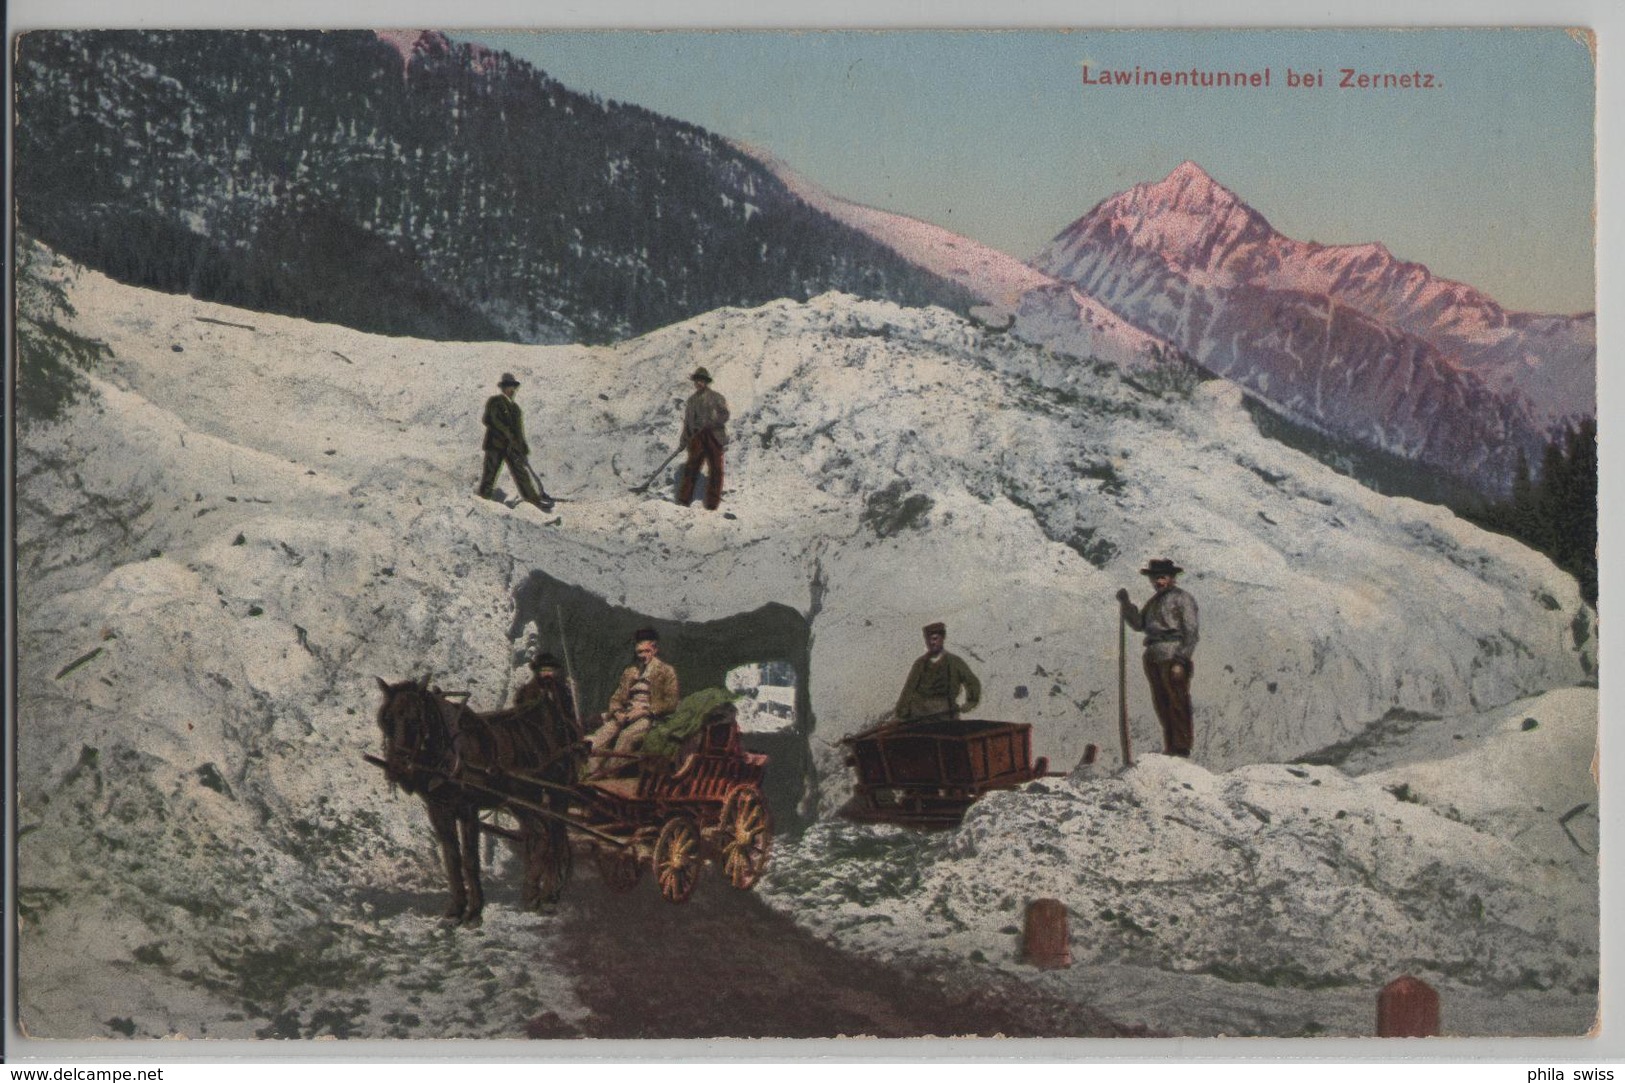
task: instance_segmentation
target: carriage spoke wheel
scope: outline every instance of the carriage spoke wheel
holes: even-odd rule
[[[680,815],[667,820],[661,829],[654,849],[654,867],[661,895],[669,902],[681,903],[689,898],[699,877],[702,858],[700,833],[693,820],[686,816]]]
[[[634,847],[618,848],[600,847],[595,850],[595,859],[600,877],[609,891],[618,894],[630,892],[640,880],[643,869]]]
[[[771,819],[759,790],[753,786],[743,786],[732,791],[727,798],[720,820],[724,872],[733,887],[743,890],[753,887],[765,869],[771,847],[772,835]]]

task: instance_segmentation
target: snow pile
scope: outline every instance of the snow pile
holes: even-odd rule
[[[1018,958],[1024,907],[1038,897],[1061,899],[1068,908],[1074,971],[1042,977],[1126,1022],[1143,1010],[1150,1025],[1182,1034],[1249,1032],[1248,1003],[1271,990],[1294,989],[1304,1003],[1270,1024],[1295,1034],[1318,1014],[1321,1029],[1368,1034],[1371,994],[1403,972],[1439,986],[1462,1033],[1576,1033],[1589,1028],[1596,1008],[1598,913],[1595,848],[1545,845],[1568,801],[1597,794],[1586,770],[1596,719],[1596,693],[1577,689],[1516,705],[1516,716],[1543,718],[1541,726],[1509,732],[1493,720],[1457,720],[1458,752],[1355,779],[1328,765],[1258,764],[1218,775],[1188,761],[1153,754],[1115,775],[1091,768],[982,799],[955,831],[932,835],[834,822],[817,825],[797,844],[780,848],[763,889],[774,903],[844,946],[879,956],[936,956],[1033,974]],[[1198,1003],[1212,1030],[1193,1024],[1188,1004],[1150,1004],[1097,987],[1101,968],[1126,968],[1134,985],[1202,974],[1218,982],[1193,985],[1177,997]],[[1479,795],[1479,816],[1425,802],[1400,779],[1450,779],[1452,797]],[[1505,794],[1513,756],[1519,795]],[[1577,829],[1595,839],[1595,816]],[[1352,1012],[1341,1002],[1351,991],[1360,1008]]]
[[[362,755],[378,748],[376,683],[430,672],[484,711],[501,706],[524,679],[523,649],[554,626],[515,601],[538,573],[628,614],[704,630],[775,605],[795,618],[805,659],[808,808],[838,803],[848,775],[829,747],[890,707],[925,622],[939,618],[984,681],[984,715],[1034,723],[1036,752],[1064,764],[1115,734],[1116,619],[1110,596],[1152,555],[1179,558],[1206,620],[1196,679],[1198,762],[1216,767],[1295,756],[1357,736],[1398,708],[1411,717],[1463,714],[1583,680],[1591,668],[1590,618],[1572,580],[1515,543],[1476,531],[1436,508],[1380,497],[1257,435],[1229,384],[1161,398],[1123,382],[1112,367],[1064,360],[934,311],[836,297],[715,312],[609,349],[428,342],[374,336],[131,289],[85,272],[71,289],[81,332],[106,341],[114,354],[63,424],[23,432],[18,449],[18,746],[21,1014],[32,1033],[97,1034],[264,1030],[297,1006],[340,997],[288,976],[339,972],[384,940],[422,947],[442,883],[420,806],[392,796]],[[631,491],[673,446],[688,373],[703,363],[734,410],[726,517]],[[479,411],[503,370],[517,374],[536,464],[562,502],[554,515],[477,499]],[[352,996],[325,1028],[384,1034],[390,1012],[440,1020],[444,1034],[488,1033],[515,1022],[489,991],[480,1018],[425,1012],[404,986],[363,1006]],[[627,658],[622,644],[574,656],[584,679],[611,682]],[[418,894],[408,913],[377,919],[369,899],[404,888]],[[491,952],[537,950],[535,936],[493,929]],[[1150,745],[1156,726],[1136,684],[1134,740]],[[280,944],[298,945],[293,961],[250,954]]]

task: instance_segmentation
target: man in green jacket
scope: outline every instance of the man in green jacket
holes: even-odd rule
[[[923,632],[927,650],[912,666],[896,706],[896,716],[901,721],[948,720],[957,719],[962,711],[971,711],[980,702],[981,684],[964,659],[945,651],[946,627],[941,621],[924,626]],[[961,691],[966,696],[962,705],[958,702]]]
[[[553,510],[554,502],[539,491],[531,476],[527,458],[529,450],[524,431],[522,410],[514,399],[519,383],[511,373],[504,373],[498,385],[500,393],[487,401],[482,419],[485,430],[483,471],[477,494],[485,499],[494,499],[493,489],[499,469],[505,463],[524,500],[545,512]]]

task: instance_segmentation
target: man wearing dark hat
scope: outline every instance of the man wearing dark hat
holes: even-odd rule
[[[537,703],[552,704],[573,726],[577,721],[576,707],[572,693],[559,661],[549,652],[541,651],[531,661],[532,678],[516,693],[515,705],[521,707]]]
[[[971,711],[980,701],[981,683],[962,658],[945,651],[946,627],[941,621],[923,627],[926,653],[916,660],[910,670],[895,708],[896,717],[901,721],[950,720],[958,718],[961,711]],[[962,690],[966,698],[962,706],[958,702]]]
[[[1175,585],[1175,579],[1183,570],[1170,559],[1153,559],[1140,573],[1149,577],[1155,595],[1141,608],[1135,608],[1126,589],[1116,592],[1122,619],[1135,631],[1144,633],[1143,666],[1150,686],[1154,707],[1163,731],[1163,752],[1189,758],[1193,742],[1193,732],[1190,684],[1194,666],[1192,656],[1198,640],[1198,606],[1193,596]]]
[[[483,448],[485,461],[477,495],[494,500],[493,489],[499,469],[505,463],[524,500],[547,512],[555,505],[538,490],[531,477],[527,459],[529,448],[524,433],[522,410],[513,398],[520,384],[511,373],[504,373],[498,385],[500,393],[487,401],[482,419],[485,430]]]
[[[730,415],[726,401],[722,395],[711,389],[712,378],[706,368],[700,367],[690,376],[696,390],[687,400],[679,449],[687,448],[688,456],[683,472],[678,502],[685,506],[690,505],[702,463],[708,473],[703,507],[715,511],[720,504],[724,479],[723,459],[727,436],[725,427]]]
[[[632,756],[655,722],[670,716],[681,700],[676,670],[658,658],[659,638],[656,630],[645,628],[634,633],[636,662],[625,669],[599,725],[586,738],[593,754],[600,754],[590,774],[598,777],[611,776],[633,763]]]

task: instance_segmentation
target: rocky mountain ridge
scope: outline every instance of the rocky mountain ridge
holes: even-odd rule
[[[1061,232],[1034,262],[1036,267],[1092,295],[1135,324],[1165,336],[1208,368],[1247,387],[1292,418],[1470,479],[1497,495],[1507,492],[1520,455],[1536,463],[1551,427],[1594,413],[1595,327],[1592,315],[1556,316],[1509,313],[1477,290],[1432,276],[1422,265],[1395,260],[1382,245],[1330,246],[1295,241],[1276,232],[1264,217],[1190,161],[1160,181],[1141,184],[1106,200]]]
[[[995,329],[1007,329],[1024,341],[1050,347],[1071,356],[1109,361],[1125,369],[1142,368],[1178,353],[1172,343],[1129,324],[1094,298],[1008,254],[928,222],[843,199],[796,173],[788,164],[760,148],[740,146],[768,167],[793,193],[821,211],[880,242],[917,265],[958,284],[984,304],[974,315]]]
[[[967,307],[970,296],[806,205],[754,161],[695,126],[572,90],[509,55],[424,32],[44,31],[22,36],[17,57],[16,195],[20,224],[44,242],[126,282],[379,332],[438,338],[547,342],[615,340],[728,304],[751,304],[838,289],[901,301]]]

